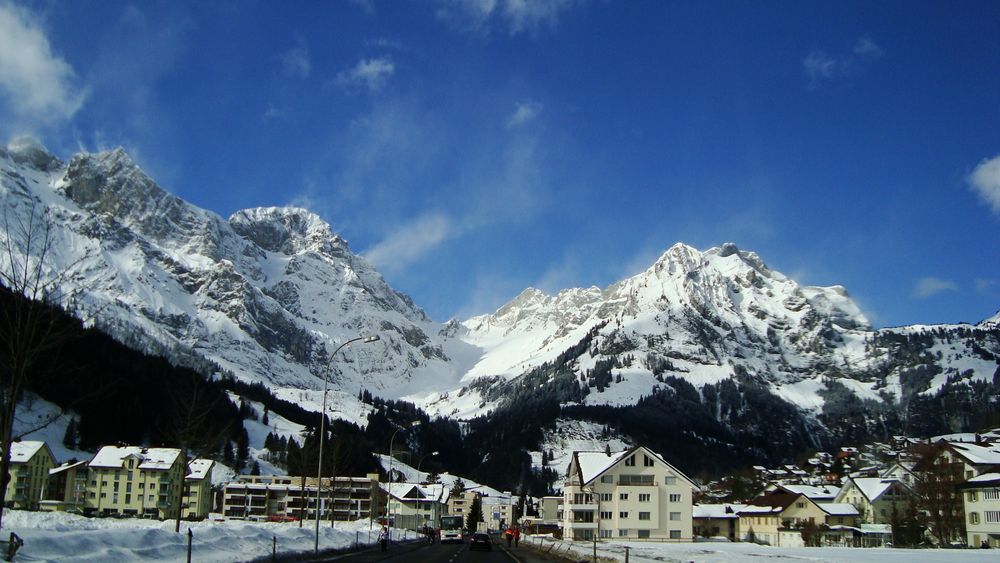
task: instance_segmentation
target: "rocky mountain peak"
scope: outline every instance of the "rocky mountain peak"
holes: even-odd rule
[[[305,209],[292,207],[263,207],[238,211],[229,218],[228,222],[236,232],[266,250],[287,255],[292,255],[311,250],[332,254],[343,254],[349,252],[348,244],[344,239],[334,233],[329,224],[315,214]]]
[[[15,163],[26,165],[41,171],[51,171],[63,166],[62,162],[35,138],[26,136],[16,138],[6,145],[6,149],[0,147],[0,151],[5,152]]]

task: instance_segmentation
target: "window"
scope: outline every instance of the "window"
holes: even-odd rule
[[[107,498],[107,493],[105,492],[101,492],[100,494],[100,498],[105,499],[103,498]]]
[[[90,485],[93,486],[97,486],[97,481],[95,480],[91,480]]]
[[[93,499],[96,496],[94,492],[90,492],[89,494],[89,498]]]
[[[672,539],[681,539],[681,531],[679,530],[670,530],[669,533],[669,538]]]
[[[639,520],[650,520],[650,512],[639,512]]]
[[[126,486],[126,492],[129,492],[129,494],[132,490],[132,485],[131,483],[127,483]]]
[[[116,481],[113,485],[113,490],[116,492],[120,491],[119,490],[119,483],[117,482]]]
[[[624,474],[619,476],[619,485],[653,485],[653,475],[640,475]]]
[[[619,518],[622,519],[627,519],[629,516],[629,512],[627,511],[620,511],[619,514]]]
[[[629,531],[628,529],[619,529],[619,537],[628,537]]]
[[[681,494],[670,494],[669,497],[669,502],[681,502]]]
[[[681,512],[670,512],[669,515],[669,520],[673,521],[677,521],[681,520]]]
[[[126,494],[125,497],[125,503],[127,504],[131,504],[131,496],[130,494]]]
[[[612,500],[612,493],[600,493],[600,501],[603,502],[611,502]]]
[[[796,507],[799,508],[803,508],[805,507],[805,503],[800,501],[801,502],[796,502]]]
[[[653,467],[654,465],[654,460],[646,455],[645,454],[643,455],[644,461],[644,466],[647,467]]]
[[[613,475],[603,475],[601,478],[601,483],[613,483],[614,478]]]
[[[988,523],[1000,523],[1000,510],[996,510],[992,511],[985,511],[985,521]]]
[[[635,466],[636,464],[635,455],[633,454],[627,458],[625,462],[625,466]]]
[[[674,476],[669,475],[665,477],[665,485],[670,486],[676,485],[677,483],[677,478]]]
[[[600,514],[600,518],[604,520],[609,520],[613,518],[613,513],[610,511],[601,511]]]
[[[970,524],[979,524],[979,517],[978,513],[974,512],[973,512],[969,514],[969,518]]]
[[[145,485],[145,483],[139,483],[139,490],[144,489]]]
[[[983,489],[983,496],[984,500],[1000,500],[1000,488],[994,488],[990,489]]]
[[[612,538],[612,530],[609,530],[603,529],[601,530],[600,531],[600,537],[603,538]]]
[[[619,496],[619,500],[626,501],[628,500],[629,494],[627,493],[620,493]]]
[[[971,502],[975,502],[978,500],[978,496],[976,491],[969,491],[968,494],[968,500]]]
[[[643,539],[648,539],[650,536],[650,530],[646,529],[645,530],[639,529],[641,530],[637,530],[638,536],[638,538]]]
[[[651,498],[651,494],[647,493],[641,493],[637,496],[639,496],[639,502],[649,502]]]

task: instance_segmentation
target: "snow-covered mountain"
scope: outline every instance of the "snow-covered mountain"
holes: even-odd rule
[[[456,381],[460,375],[447,353],[447,344],[436,332],[441,328],[406,296],[392,289],[367,261],[351,252],[346,242],[315,214],[300,208],[266,208],[238,211],[227,220],[189,204],[163,190],[121,150],[79,155],[64,163],[31,139],[20,139],[0,150],[0,188],[9,225],[44,212],[53,237],[53,251],[45,265],[44,277],[58,280],[64,305],[129,344],[185,361],[207,359],[244,380],[264,382],[286,397],[294,389],[323,389],[323,377],[329,376],[333,387],[355,396],[361,387],[391,397]],[[331,362],[330,353],[349,338],[378,333],[380,342],[348,346]],[[0,236],[17,235],[17,229],[4,229]]]
[[[318,410],[325,376],[329,378],[345,416],[365,409],[349,404],[362,388],[385,398],[408,398],[432,413],[466,419],[545,391],[564,404],[623,406],[674,386],[670,381],[684,380],[708,398],[707,388],[734,381],[754,385],[783,399],[808,418],[842,412],[845,393],[872,408],[897,408],[908,396],[935,393],[947,385],[993,381],[1000,356],[996,316],[978,325],[920,326],[876,330],[842,287],[807,287],[768,267],[759,256],[730,244],[702,251],[676,243],[643,273],[604,288],[567,289],[553,296],[530,288],[492,314],[442,324],[434,322],[406,296],[396,291],[326,223],[304,208],[263,208],[238,211],[227,220],[183,201],[160,188],[121,149],[60,160],[34,141],[22,139],[0,149],[0,189],[8,226],[44,211],[55,242],[44,275],[59,282],[63,305],[131,345],[189,363],[208,360],[243,380],[266,383],[279,397]],[[349,338],[378,333],[380,342],[350,346],[331,361],[330,353]],[[0,229],[0,239],[17,234],[15,229]],[[716,419],[724,420],[722,407],[716,405]]]

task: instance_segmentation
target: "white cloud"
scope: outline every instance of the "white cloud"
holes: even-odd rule
[[[69,63],[54,53],[47,37],[36,18],[26,10],[0,0],[0,103],[12,113],[13,120],[20,121],[19,125],[45,125],[71,118],[81,107],[86,97],[85,90],[78,86],[75,72]]]
[[[506,124],[508,129],[515,128],[525,124],[533,120],[541,113],[543,106],[539,102],[528,100],[517,104],[513,113],[508,119]]]
[[[420,217],[402,226],[366,253],[365,257],[381,272],[397,272],[405,270],[410,264],[417,261],[446,240],[456,235],[457,228],[451,219],[440,213],[432,213]]]
[[[977,292],[982,293],[987,293],[992,291],[996,287],[1000,286],[1000,281],[994,279],[982,278],[977,278],[975,281],[975,287]]]
[[[391,59],[386,57],[370,59],[362,59],[352,68],[337,74],[336,80],[339,85],[349,92],[361,89],[366,89],[371,92],[377,91],[384,87],[388,80],[395,72],[395,66]]]
[[[973,189],[987,205],[989,205],[994,213],[1000,214],[1000,155],[990,159],[984,160],[973,170],[968,179],[970,184]]]
[[[848,76],[857,71],[863,66],[880,59],[884,52],[882,48],[872,40],[870,36],[866,35],[859,38],[854,45],[850,53],[830,55],[823,51],[814,49],[803,59],[803,69],[808,79],[810,89],[817,89],[824,83]]]
[[[309,77],[311,73],[311,61],[308,48],[303,44],[302,44],[283,53],[278,57],[286,74],[304,79]]]
[[[927,277],[919,279],[913,291],[913,297],[919,299],[925,299],[946,291],[957,291],[959,288],[955,282],[934,277]]]
[[[495,21],[506,27],[511,36],[522,32],[535,32],[544,25],[551,27],[556,25],[560,13],[579,3],[577,0],[439,0],[439,6],[436,13],[437,17],[464,31],[479,33],[487,33]]]

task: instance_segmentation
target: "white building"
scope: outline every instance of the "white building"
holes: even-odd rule
[[[595,537],[607,539],[617,538],[693,541],[692,505],[694,492],[699,489],[691,480],[650,449],[639,446],[611,455],[602,452],[574,452],[569,465],[563,491],[564,501],[563,520],[564,538],[578,540],[589,540]]]
[[[967,538],[968,547],[980,547],[984,542],[994,548],[1000,547],[1000,472],[990,472],[972,478],[958,487],[963,493]]]
[[[393,522],[395,527],[415,530],[419,530],[426,527],[439,528],[441,516],[447,511],[448,491],[443,484],[390,483],[385,485],[389,494],[389,519]]]

